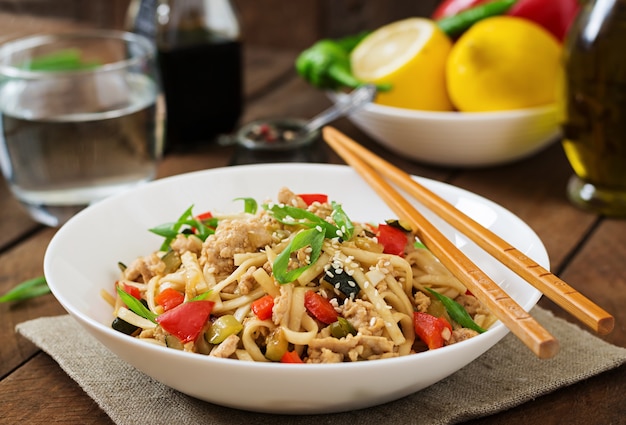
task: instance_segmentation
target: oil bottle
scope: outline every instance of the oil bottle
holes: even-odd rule
[[[626,0],[590,0],[583,8],[570,30],[564,48],[564,93],[563,148],[575,174],[570,180],[567,191],[569,198],[574,204],[597,213],[614,216],[626,216],[626,56],[623,52],[623,44],[626,39]]]

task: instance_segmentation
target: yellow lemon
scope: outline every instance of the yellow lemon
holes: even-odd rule
[[[458,110],[468,112],[508,110],[532,107],[556,102],[556,91],[561,72],[561,44],[553,36],[540,26],[528,20],[507,16],[499,16],[486,19],[477,23],[459,38],[450,52],[446,69],[448,92],[453,103]]]
[[[388,91],[380,92],[376,98],[376,103],[390,106],[415,109],[442,111],[453,109],[447,93],[445,82],[445,65],[452,43],[433,21],[425,18],[408,18],[380,27],[361,41],[351,53],[351,68],[354,75],[360,80],[375,83],[390,83],[392,88]]]

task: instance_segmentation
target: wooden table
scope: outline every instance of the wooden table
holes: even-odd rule
[[[411,173],[450,183],[477,193],[504,206],[529,224],[543,240],[550,255],[552,271],[614,315],[616,319],[615,331],[602,339],[626,348],[626,222],[602,217],[581,211],[570,205],[565,197],[565,186],[571,170],[558,143],[529,159],[505,166],[471,170],[439,168],[411,162],[387,152],[344,119],[336,122],[336,127]],[[13,330],[18,323],[41,316],[64,314],[64,310],[51,294],[19,304],[0,304],[0,424],[20,423],[111,424],[109,418],[52,359]],[[622,423],[626,417],[626,365],[534,400],[511,410],[472,422],[476,424],[608,424]],[[246,54],[246,110],[242,123],[258,117],[287,115],[310,117],[330,104],[324,94],[310,87],[296,76],[292,68],[296,51],[276,51],[249,48]],[[4,293],[20,282],[42,274],[42,261],[48,243],[56,230],[43,227],[30,220],[10,194],[3,179],[0,183],[0,293]],[[193,152],[167,154],[159,169],[159,177],[197,170],[229,165],[233,148],[208,145]],[[549,301],[542,298],[540,305],[569,320],[574,320]],[[336,155],[326,149],[326,162],[343,163]]]

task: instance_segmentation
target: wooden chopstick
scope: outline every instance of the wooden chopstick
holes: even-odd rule
[[[328,136],[333,138],[373,167],[432,211],[466,235],[478,245],[501,262],[534,286],[558,305],[599,334],[607,334],[611,332],[614,326],[614,318],[579,292],[495,234],[416,181],[408,174],[384,160],[353,140],[341,134],[336,130],[329,127]]]
[[[559,351],[559,342],[469,259],[434,226],[425,218],[369,165],[346,146],[349,138],[331,127],[324,127],[323,136],[327,143],[349,164],[356,170],[400,218],[408,221],[418,237],[424,244],[486,307],[502,321],[504,325],[540,358],[551,358]]]

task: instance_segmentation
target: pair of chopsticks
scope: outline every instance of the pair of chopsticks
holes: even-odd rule
[[[614,327],[614,318],[570,286],[496,235],[417,182],[408,174],[384,160],[332,127],[323,128],[323,138],[344,160],[356,170],[400,218],[410,223],[417,236],[434,255],[515,335],[540,358],[551,358],[559,351],[559,342],[488,276],[484,273],[388,183],[388,179],[467,236],[491,255],[534,286],[550,299],[598,333],[607,335]]]

